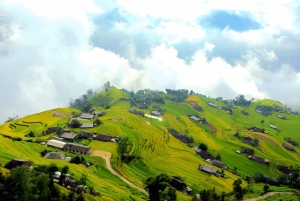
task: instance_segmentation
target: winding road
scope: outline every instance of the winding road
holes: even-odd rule
[[[264,195],[249,199],[243,200],[246,201],[256,201],[260,199],[264,199],[269,197],[272,196],[276,195],[277,194],[294,194],[291,192],[271,192],[264,194]]]
[[[140,191],[141,192],[145,193],[147,195],[149,194],[142,188],[132,183],[128,180],[122,176],[111,167],[110,159],[111,157],[111,153],[109,152],[97,150],[93,150],[91,156],[97,156],[103,158],[105,160],[107,169],[113,174],[120,178],[123,181],[132,187]]]

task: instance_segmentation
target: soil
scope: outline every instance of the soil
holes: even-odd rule
[[[254,134],[254,137],[260,140],[269,142],[275,146],[276,148],[280,148],[280,146],[273,140],[267,137],[260,135]]]
[[[249,199],[243,200],[246,201],[256,201],[260,199],[264,199],[275,195],[278,194],[294,194],[291,192],[271,192],[264,194],[264,195]]]
[[[93,150],[91,156],[97,156],[103,158],[105,160],[107,169],[113,174],[117,176],[123,181],[132,187],[148,195],[148,193],[142,188],[132,183],[122,176],[112,168],[110,163],[111,153],[109,152],[97,150]]]

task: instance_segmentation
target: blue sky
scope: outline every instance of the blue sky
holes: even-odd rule
[[[272,98],[300,110],[300,96],[298,92],[300,85],[300,58],[297,54],[300,50],[299,1],[295,0],[262,1],[230,0],[226,1],[170,0],[161,1],[155,0],[116,0],[102,1],[84,0],[68,1],[60,0],[46,1],[30,0],[26,1],[16,0],[5,0],[0,2],[0,53],[1,61],[0,88],[5,98],[1,106],[0,121],[4,121],[8,116],[20,116],[59,106],[66,106],[70,98],[75,98],[89,89],[101,88],[104,82],[109,81],[116,87],[137,90],[143,88],[149,88],[163,90],[167,88],[185,88],[214,97],[232,98],[243,93],[248,98]]]

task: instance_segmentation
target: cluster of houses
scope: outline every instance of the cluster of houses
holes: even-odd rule
[[[298,143],[297,142],[292,140],[289,138],[284,138],[285,141],[288,142],[288,143],[283,143],[283,145],[282,146],[286,149],[290,151],[294,151],[296,150],[292,147],[294,146],[298,146]],[[290,143],[291,144],[287,144],[289,143]]]
[[[221,109],[221,110],[225,110],[228,114],[232,114],[232,111],[230,107],[223,106],[219,106],[216,104],[210,101],[206,103],[208,104],[208,105],[214,108]]]

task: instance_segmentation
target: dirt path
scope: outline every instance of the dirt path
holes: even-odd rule
[[[271,192],[264,194],[264,195],[249,199],[243,200],[246,201],[256,201],[260,199],[264,199],[275,195],[278,194],[294,194],[291,192]]]
[[[280,148],[280,146],[273,140],[267,137],[261,135],[255,134],[254,133],[254,137],[260,140],[269,142],[275,146],[276,148]]]
[[[148,195],[148,193],[142,188],[132,183],[122,176],[112,168],[110,163],[111,153],[109,152],[97,150],[93,150],[91,156],[97,156],[103,158],[105,160],[107,169],[113,174],[117,176],[123,181],[132,187]]]

